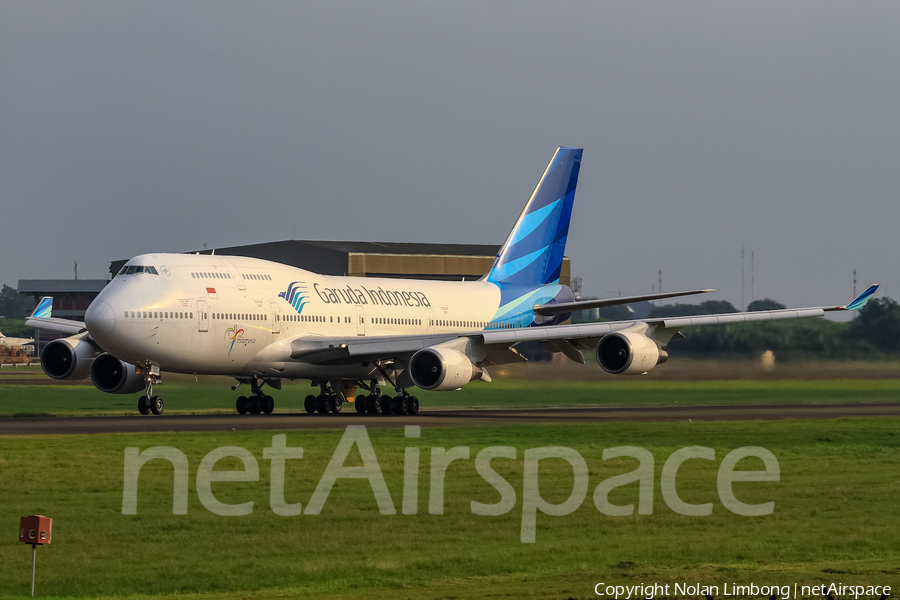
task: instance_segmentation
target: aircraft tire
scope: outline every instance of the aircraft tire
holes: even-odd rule
[[[251,396],[248,400],[248,412],[251,414],[257,415],[261,413],[262,409],[262,403],[260,398],[256,396]]]
[[[161,397],[157,396],[153,396],[150,401],[150,408],[151,412],[155,415],[161,415],[164,410],[164,403]]]
[[[334,414],[339,414],[342,410],[343,401],[340,397],[334,396],[331,400],[331,412]]]
[[[262,401],[262,412],[268,415],[272,413],[275,405],[274,400],[271,395],[266,395]]]
[[[138,409],[140,414],[145,416],[150,414],[151,410],[149,401],[145,395],[141,395],[139,399],[138,404]]]
[[[381,401],[380,412],[383,415],[388,415],[392,414],[392,408],[394,401],[390,396],[383,396]]]
[[[362,414],[366,412],[366,407],[368,399],[367,395],[360,395],[355,398],[354,405],[357,413]]]
[[[320,414],[328,414],[330,407],[330,398],[323,394],[316,397],[316,411]]]
[[[407,399],[407,414],[412,415],[416,415],[419,410],[419,402],[418,397],[412,396]]]
[[[248,413],[248,399],[244,396],[240,396],[236,401],[236,409],[239,414],[243,415]]]
[[[305,399],[304,404],[304,408],[307,413],[310,414],[314,413],[316,409],[316,397],[313,395],[308,395]]]
[[[366,412],[370,414],[376,414],[380,412],[381,404],[381,396],[370,396],[366,404]]]

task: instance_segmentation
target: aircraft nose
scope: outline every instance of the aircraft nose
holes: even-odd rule
[[[115,325],[115,314],[111,306],[106,301],[94,301],[88,308],[85,314],[85,323],[90,333],[108,334],[112,331]]]

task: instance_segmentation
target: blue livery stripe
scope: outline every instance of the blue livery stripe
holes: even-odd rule
[[[540,258],[543,253],[548,249],[541,248],[536,251],[528,255],[495,268],[492,272],[492,277],[496,277],[496,280],[501,281],[515,275]]]

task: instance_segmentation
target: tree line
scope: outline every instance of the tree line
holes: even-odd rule
[[[755,357],[767,350],[773,351],[780,360],[794,360],[813,358],[842,360],[895,357],[900,354],[900,305],[890,297],[871,299],[850,322],[836,322],[825,319],[804,319],[690,327],[684,331],[685,338],[671,342],[671,349],[682,354],[730,356],[737,358]],[[716,314],[738,312],[734,306],[724,301],[708,301],[695,305],[675,304],[656,307],[651,313],[650,318],[704,314]],[[769,299],[752,302],[747,308],[751,311],[784,309],[784,305]]]

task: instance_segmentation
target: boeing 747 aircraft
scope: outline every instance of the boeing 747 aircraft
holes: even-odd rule
[[[178,254],[145,254],[131,259],[89,306],[83,323],[52,317],[52,298],[44,298],[26,324],[71,335],[48,344],[41,353],[43,370],[53,379],[89,378],[100,391],[129,395],[143,390],[137,407],[141,414],[162,414],[165,403],[153,392],[164,372],[227,375],[250,387],[251,394],[236,399],[238,413],[272,413],[274,402],[263,386],[280,389],[283,380],[311,380],[321,393],[306,397],[305,408],[308,413],[340,413],[344,402],[353,402],[358,413],[417,414],[420,401],[409,390],[455,390],[475,380],[490,381],[490,367],[524,360],[514,346],[533,339],[583,365],[583,351],[595,349],[597,362],[608,373],[627,375],[645,373],[667,360],[667,344],[684,326],[824,316],[825,311],[861,309],[878,286],[873,286],[847,306],[637,320],[572,325],[565,323],[573,311],[709,292],[701,290],[577,302],[571,290],[559,281],[583,150],[558,148],[489,271],[479,281],[463,282],[325,276],[274,262],[233,256]]]
[[[8,337],[4,335],[0,331],[0,346],[17,347],[25,346],[35,341],[31,338],[26,338]]]

